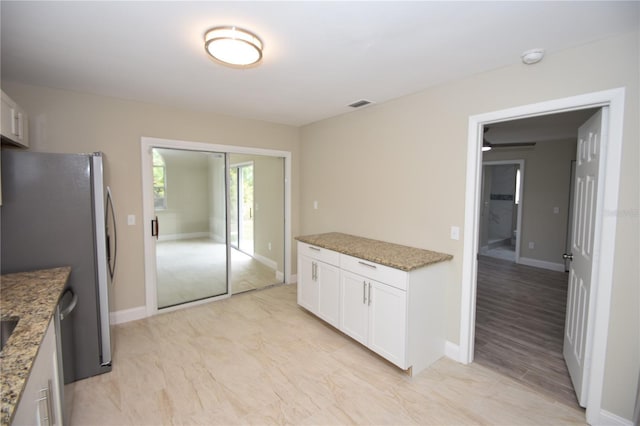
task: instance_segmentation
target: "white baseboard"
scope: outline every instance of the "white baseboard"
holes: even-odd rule
[[[277,262],[264,256],[254,253],[252,257],[261,263],[274,270],[278,269],[277,268]]]
[[[445,341],[445,356],[449,358],[458,362],[462,362],[460,360],[460,350],[459,345],[453,343],[449,341]]]
[[[264,256],[259,255],[254,253],[253,257],[259,262],[265,265],[271,269],[275,270],[275,277],[276,281],[281,282],[285,281],[284,280],[284,273],[280,271],[277,270],[277,262]]]
[[[561,272],[565,272],[565,265],[562,263],[556,263],[550,262],[529,258],[524,257],[520,257],[518,262],[519,264],[546,269]]]
[[[629,420],[616,415],[605,410],[600,410],[600,418],[596,425],[611,426],[633,426],[632,420]]]
[[[209,232],[197,232],[195,233],[171,234],[159,236],[158,241],[166,241],[183,240],[188,239],[205,238],[209,238],[210,236]]]
[[[134,308],[112,312],[110,314],[110,320],[111,324],[115,325],[137,320],[142,319],[147,317],[147,313],[146,306],[141,306]]]

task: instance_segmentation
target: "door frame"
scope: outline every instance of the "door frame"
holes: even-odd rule
[[[625,93],[624,87],[542,102],[470,116],[468,121],[467,168],[465,195],[465,229],[463,247],[459,346],[458,351],[458,360],[463,363],[473,362],[474,347],[477,273],[477,256],[479,219],[483,126],[498,122],[597,107],[609,107],[608,138],[602,141],[603,153],[600,157],[600,178],[597,195],[596,226],[592,275],[598,284],[591,289],[594,301],[589,310],[588,330],[591,356],[586,413],[587,423],[595,424],[601,418],[603,386],[606,356],[615,247],[616,215],[618,204]]]
[[[146,309],[146,316],[150,317],[160,312],[157,305],[156,259],[153,247],[153,239],[147,225],[155,216],[154,212],[153,191],[144,189],[153,188],[152,175],[152,165],[151,148],[166,148],[228,154],[246,154],[284,158],[284,252],[284,262],[285,284],[291,282],[291,194],[291,152],[231,145],[214,144],[199,142],[149,137],[142,136],[141,141],[141,155],[143,214],[144,249]],[[183,304],[173,307],[163,308],[161,312],[167,312],[230,297],[231,293],[229,292],[225,295]],[[229,170],[229,157],[225,155],[226,170]],[[228,219],[228,205],[227,207],[227,223]],[[227,229],[227,241],[229,232]]]
[[[524,199],[525,166],[525,159],[517,159],[513,160],[496,160],[482,161],[481,168],[481,178],[480,185],[484,177],[483,172],[485,166],[510,165],[518,165],[520,172],[520,184],[518,191],[519,204],[517,205],[518,211],[516,221],[516,237],[515,260],[516,265],[520,263],[520,247],[522,227],[522,215]],[[482,198],[480,194],[480,202]],[[480,193],[481,195],[482,189]]]

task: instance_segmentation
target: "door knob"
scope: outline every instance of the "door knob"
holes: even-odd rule
[[[570,253],[564,253],[562,256],[564,260],[567,260],[572,261],[573,259],[573,255]]]

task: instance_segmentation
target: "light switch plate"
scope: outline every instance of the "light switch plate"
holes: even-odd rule
[[[459,240],[460,236],[460,228],[457,226],[451,226],[450,237],[451,239],[455,240]]]
[[[135,215],[131,214],[127,216],[127,224],[131,226],[131,225],[135,225]]]

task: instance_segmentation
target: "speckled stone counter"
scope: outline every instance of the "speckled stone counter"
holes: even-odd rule
[[[71,271],[69,267],[3,275],[0,278],[0,316],[4,319],[19,319],[16,327],[0,354],[1,371],[0,396],[0,422],[2,426],[9,425],[15,409],[19,401],[33,363]]]
[[[432,264],[452,259],[452,255],[405,246],[381,241],[339,233],[326,233],[296,237],[296,240],[309,244],[387,266],[405,271],[409,271]]]

